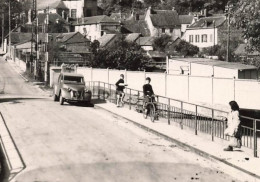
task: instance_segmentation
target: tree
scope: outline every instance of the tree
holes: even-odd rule
[[[97,43],[92,43],[91,49],[94,55],[94,58],[92,62],[91,60],[90,66],[94,67],[105,68],[119,69],[136,70],[143,70],[146,62],[148,61],[148,56],[144,55],[144,51],[140,48],[140,46],[135,43],[131,43],[124,41],[118,40],[120,41],[115,42],[114,45],[108,48],[104,49],[96,49],[96,47]]]
[[[164,35],[163,35],[160,37],[155,38],[153,44],[153,48],[154,46],[155,50],[165,52],[165,50],[168,44],[171,40],[171,36],[170,36],[166,34]]]
[[[247,41],[248,39],[248,51],[260,51],[260,1],[258,0],[249,0],[251,1],[245,0],[240,0],[235,7],[233,11],[234,15],[234,19],[233,23],[237,28],[241,28],[243,32],[243,36]]]
[[[198,47],[191,44],[183,40],[182,40],[175,46],[175,50],[181,54],[181,55],[186,56],[193,56],[199,52],[199,48]]]

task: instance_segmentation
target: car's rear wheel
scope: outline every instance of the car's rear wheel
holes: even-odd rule
[[[63,99],[62,95],[60,95],[60,100],[59,98],[60,105],[63,105],[64,103],[64,97]]]

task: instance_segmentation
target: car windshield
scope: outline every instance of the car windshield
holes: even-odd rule
[[[64,82],[69,83],[84,83],[84,78],[83,77],[73,76],[64,76]]]

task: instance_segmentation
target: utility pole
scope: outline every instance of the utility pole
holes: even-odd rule
[[[6,51],[4,49],[4,28],[5,22],[4,24],[5,19],[4,10],[4,6],[2,3],[2,51]]]
[[[9,0],[9,56],[11,59],[11,0]]]
[[[49,57],[48,50],[48,42],[49,42],[48,38],[49,34],[48,33],[49,17],[49,7],[47,8],[46,21],[45,31],[46,35],[46,39],[45,52],[46,50],[45,54],[46,52],[45,57],[45,65],[44,76],[44,80],[47,87],[48,82],[47,84],[48,80],[48,67],[49,61],[48,57],[49,59],[48,55]]]
[[[228,2],[227,7],[226,5],[225,10],[227,13],[227,50],[226,61],[229,62],[230,60],[230,17],[231,13],[230,11],[233,6],[233,5]]]

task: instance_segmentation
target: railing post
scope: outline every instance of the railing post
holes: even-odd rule
[[[214,141],[214,111],[212,108],[212,118],[211,127],[212,141]]]
[[[104,101],[105,99],[105,81],[104,83],[103,96]]]
[[[168,98],[168,102],[167,115],[168,121],[168,125],[170,125],[170,98]]]
[[[100,81],[98,81],[98,99],[100,99]]]
[[[129,110],[131,110],[131,90],[130,88],[130,92],[129,95],[130,93],[129,98]]]
[[[198,135],[198,109],[196,104],[195,109],[195,135]]]
[[[112,102],[112,97],[111,84],[109,84],[109,90],[110,102]]]
[[[256,119],[254,119],[253,128],[254,126],[253,130],[254,134],[253,132],[254,142],[254,157],[257,157],[257,124]]]
[[[183,128],[183,102],[181,102],[181,119],[180,126],[182,130]]]

